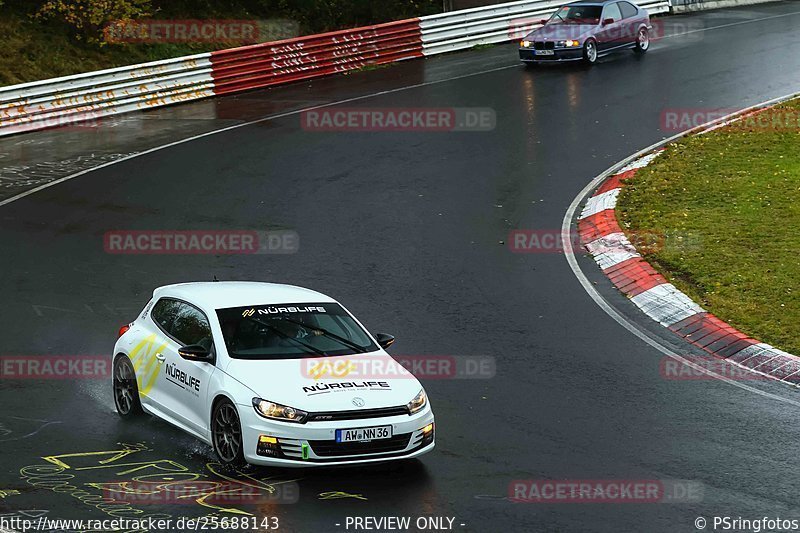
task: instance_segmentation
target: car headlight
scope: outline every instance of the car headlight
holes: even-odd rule
[[[418,412],[424,408],[427,404],[427,397],[425,392],[423,388],[407,405],[410,414],[414,414]]]
[[[580,45],[579,41],[575,40],[561,40],[563,41],[558,41],[556,45],[557,47],[562,48],[567,47],[567,48],[580,46]]]
[[[523,40],[520,42],[520,46],[524,48],[529,48],[531,45],[531,41],[527,40]]]
[[[305,423],[308,416],[307,412],[258,398],[253,398],[253,406],[258,414],[266,418],[298,423]]]

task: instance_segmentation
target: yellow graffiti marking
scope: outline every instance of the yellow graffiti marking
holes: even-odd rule
[[[156,355],[161,352],[167,347],[166,343],[156,347],[156,333],[145,338],[138,344],[134,348],[130,353],[129,357],[133,363],[136,374],[140,394],[147,396],[154,385],[159,373]]]
[[[299,480],[274,480],[270,477],[258,478],[239,470],[226,474],[219,463],[206,463],[206,471],[221,479],[217,481],[209,479],[210,475],[194,473],[179,463],[166,459],[135,462],[124,461],[131,455],[143,451],[154,451],[143,444],[133,444],[119,443],[119,449],[61,454],[41,457],[53,466],[35,465],[23,468],[20,472],[29,484],[50,488],[55,491],[67,493],[87,504],[94,506],[110,515],[140,515],[143,511],[132,506],[127,502],[117,502],[116,498],[165,494],[176,500],[187,500],[218,513],[252,516],[249,512],[213,500],[240,496],[244,497],[264,493],[271,494],[277,492],[278,485],[292,483]],[[68,483],[76,475],[66,474],[66,469],[76,473],[80,471],[102,471],[118,477],[134,474],[140,475],[109,482]],[[329,499],[348,497],[364,499],[361,495],[346,495],[342,493],[333,493]],[[127,506],[113,509],[104,507],[109,499],[118,506],[123,503]],[[19,492],[10,490],[0,490],[0,499]],[[88,486],[100,493],[87,491]],[[56,480],[60,485],[50,487]]]
[[[72,458],[79,458],[103,456],[111,456],[108,458],[97,461],[102,465],[111,463],[129,455],[135,453],[145,450],[146,448],[141,445],[132,445],[122,444],[123,450],[89,452],[85,452],[69,454],[65,454],[42,457],[42,459],[65,469],[73,468],[61,459]],[[79,467],[75,470],[81,470],[94,467]]]
[[[327,491],[319,494],[319,500],[327,500],[342,499],[349,498],[363,500],[367,502],[368,498],[367,498],[360,494],[350,494],[345,492],[339,491]]]
[[[267,492],[271,494],[275,492],[277,485],[299,481],[299,479],[274,482],[268,482],[271,478],[258,479],[248,474],[237,469],[235,473],[250,482],[244,480],[231,477],[220,471],[218,467],[223,466],[219,463],[207,463],[206,468],[215,475],[227,481]],[[208,502],[198,500],[199,504],[212,508],[227,512],[236,512],[240,514],[251,514],[243,511],[233,510],[218,507],[207,503]]]
[[[15,495],[19,495],[21,491],[9,489],[2,489],[4,490],[0,490],[0,499],[4,499],[8,496]]]

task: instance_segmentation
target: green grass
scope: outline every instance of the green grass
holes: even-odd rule
[[[800,101],[793,100],[771,111],[795,113],[794,128],[766,129],[748,122],[743,126],[728,127],[704,135],[687,137],[672,145],[649,166],[636,174],[622,190],[616,214],[626,232],[654,231],[667,236],[667,245],[645,254],[645,258],[674,284],[709,311],[753,337],[800,356],[800,130],[795,119],[800,113]]]
[[[163,59],[207,51],[208,45],[203,43],[191,45],[164,44],[148,45],[129,44],[100,46],[79,41],[73,38],[68,29],[55,25],[36,22],[23,15],[5,12],[0,19],[0,35],[4,36],[0,47],[0,86],[2,86],[108,68]]]

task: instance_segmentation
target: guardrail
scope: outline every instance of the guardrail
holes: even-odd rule
[[[66,125],[112,115],[319,77],[375,65],[470,48],[477,45],[505,42],[523,37],[562,4],[563,0],[523,0],[518,1],[375,25],[129,66],[0,88],[0,136]],[[669,11],[668,0],[645,0],[639,4],[653,14]]]
[[[357,69],[366,66],[393,62],[422,56],[422,43],[418,18],[322,34],[213,52],[211,56],[215,93],[223,94],[287,83]]]
[[[210,54],[206,53],[178,58],[46,80],[0,88],[0,136],[22,132],[59,126],[116,114],[145,109],[213,96]]]

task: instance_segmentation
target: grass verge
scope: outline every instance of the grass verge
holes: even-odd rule
[[[632,235],[654,232],[666,236],[666,245],[644,252],[645,259],[680,289],[709,311],[748,335],[800,356],[800,183],[800,100],[792,100],[739,123],[702,135],[689,136],[673,144],[649,166],[637,173],[622,189],[616,214],[623,229]]]

